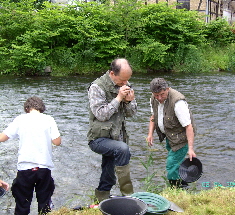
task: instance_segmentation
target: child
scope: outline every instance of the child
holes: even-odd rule
[[[0,135],[0,142],[4,142],[10,138],[19,138],[19,145],[17,169],[18,169],[17,176],[13,182],[11,190],[16,202],[15,215],[28,215],[30,212],[30,207],[34,189],[35,189],[38,206],[38,212],[41,214],[46,214],[51,211],[50,205],[51,203],[51,197],[54,191],[54,181],[51,175],[51,170],[54,166],[52,160],[52,143],[57,146],[61,144],[61,138],[56,123],[52,117],[43,113],[45,110],[45,106],[42,100],[37,97],[30,97],[24,104],[24,109],[27,114],[18,115]]]

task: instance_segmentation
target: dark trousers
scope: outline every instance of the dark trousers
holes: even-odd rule
[[[101,164],[102,171],[98,188],[96,188],[100,191],[110,191],[112,187],[112,186],[116,184],[115,167],[116,166],[124,166],[128,164],[130,159],[131,155],[128,145],[125,142],[113,140],[108,138],[99,138],[93,141],[90,141],[89,146],[91,150],[97,153],[102,155],[102,166]]]
[[[51,170],[50,170],[46,168],[39,168],[36,170],[30,170],[32,169],[19,171],[17,173],[17,177],[14,179],[11,190],[13,195],[15,199],[16,204],[15,211],[15,215],[28,215],[30,212],[30,207],[33,196],[33,192],[35,188],[35,190],[38,204],[38,210],[39,214],[46,214],[51,211],[50,205],[51,199],[51,197],[53,193],[55,188],[53,179],[51,176]]]

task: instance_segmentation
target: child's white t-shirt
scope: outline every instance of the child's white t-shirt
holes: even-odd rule
[[[54,166],[52,159],[52,141],[60,136],[57,125],[54,119],[50,116],[42,113],[36,112],[30,112],[32,113],[23,114],[16,117],[3,132],[5,134],[10,138],[19,138],[19,145],[17,169],[22,170],[30,169],[35,167],[52,169]]]

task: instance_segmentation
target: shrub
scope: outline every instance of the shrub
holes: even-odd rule
[[[206,44],[209,50],[212,45],[214,48],[225,47],[234,41],[233,30],[225,20],[219,19],[208,24],[204,23],[198,13],[194,11],[177,10],[164,3],[143,5],[141,1],[131,0],[116,0],[114,4],[96,2],[80,3],[64,7],[56,4],[52,4],[43,0],[12,0],[3,0],[0,12],[0,74],[36,75],[43,74],[43,70],[47,66],[53,67],[53,75],[60,74],[90,74],[104,70],[114,58],[119,57],[128,58],[136,71],[141,72],[163,70],[167,71],[171,70],[189,72],[203,71],[205,66],[212,66],[211,70],[217,67],[224,69],[228,68],[228,61],[231,69],[235,67],[231,63],[234,58],[232,51],[222,58],[223,52],[215,53],[214,59],[202,58],[203,54],[201,48],[202,44]]]
[[[209,43],[212,45],[221,46],[226,46],[229,44],[233,43],[235,40],[235,34],[233,33],[233,29],[226,20],[222,18],[218,18],[218,19],[205,24],[203,34],[204,34],[207,41]]]

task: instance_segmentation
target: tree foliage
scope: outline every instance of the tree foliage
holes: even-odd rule
[[[144,5],[143,2],[135,0],[115,0],[114,4],[94,2],[83,3],[79,2],[73,5],[63,6],[45,1],[41,0],[23,0],[19,1],[15,0],[3,0],[1,4],[0,13],[0,74],[33,75],[43,75],[44,68],[51,65],[56,75],[62,72],[66,74],[82,74],[98,72],[106,68],[113,59],[117,57],[124,57],[130,60],[135,70],[142,71],[172,70],[185,64],[190,59],[190,65],[192,65],[193,59],[186,57],[189,53],[191,54],[198,50],[201,44],[215,44],[224,45],[234,41],[234,35],[229,25],[224,20],[218,20],[209,24],[205,24],[198,13],[193,11],[179,10],[165,4],[154,4]],[[196,59],[201,54],[196,54]]]

